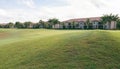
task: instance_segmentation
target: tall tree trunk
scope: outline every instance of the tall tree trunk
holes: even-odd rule
[[[105,29],[105,24],[103,24],[103,29]]]
[[[87,25],[87,29],[89,29],[89,25]]]

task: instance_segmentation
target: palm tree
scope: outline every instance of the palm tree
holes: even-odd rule
[[[117,22],[117,29],[120,29],[120,18]]]
[[[75,24],[74,20],[71,24],[71,26],[74,30],[75,28]]]
[[[108,15],[107,14],[101,17],[101,22],[103,25],[103,29],[104,27],[104,26],[107,22],[108,24],[108,29],[111,29],[111,23],[112,21],[117,22],[118,18],[119,19],[118,15],[114,15],[111,13],[112,14]]]
[[[52,19],[49,19],[48,21],[50,24],[50,28],[52,28],[52,24],[54,28],[56,23],[57,24],[61,22],[57,19],[55,18]]]
[[[85,24],[87,27],[87,29],[89,29],[90,21],[90,19],[87,19],[85,23]]]
[[[64,22],[61,23],[63,29],[67,28],[66,27]]]
[[[39,22],[39,28],[45,28],[45,22],[41,20]]]
[[[103,29],[105,29],[105,24],[106,24],[108,20],[106,19],[108,19],[108,15],[105,15],[101,17],[101,22],[103,25]]]

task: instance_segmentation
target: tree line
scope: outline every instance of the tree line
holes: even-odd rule
[[[38,23],[33,23],[29,21],[27,22],[23,22],[25,23],[18,22],[12,23],[12,22],[5,24],[0,24],[0,28],[21,28],[19,29],[31,28],[35,29],[40,28],[52,29],[53,26],[55,26],[55,24],[62,24],[64,29],[65,24],[64,26],[64,23],[60,22],[59,19],[53,18],[54,19],[50,19],[47,21],[40,20]],[[102,28],[104,28],[105,24],[108,23],[109,23],[109,27],[110,26],[112,21],[115,21],[117,24],[117,29],[120,29],[120,20],[118,15],[109,14],[109,16],[107,13],[105,16],[104,14],[101,18],[100,24],[101,23],[102,24]],[[91,24],[89,19],[87,19],[85,23],[86,29],[88,29],[93,25]],[[74,29],[75,23],[75,22],[71,22],[71,26],[72,24]]]
[[[54,18],[52,19],[47,20],[49,21],[45,21],[41,20],[37,23],[30,22],[30,21],[22,23],[23,22],[18,22],[12,23],[12,22],[5,24],[0,24],[0,28],[22,28],[20,29],[24,28],[22,29],[29,28],[34,28],[32,29],[42,28],[51,29],[53,25],[58,24],[56,23],[60,23],[60,21],[58,19]]]

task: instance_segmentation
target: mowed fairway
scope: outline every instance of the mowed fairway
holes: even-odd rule
[[[112,31],[106,30],[108,31],[102,30],[59,30],[33,29],[0,29],[0,69],[120,69],[120,31]]]

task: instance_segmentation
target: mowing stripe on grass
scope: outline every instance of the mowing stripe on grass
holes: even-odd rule
[[[108,31],[95,30],[91,31],[71,31],[67,32],[67,30],[65,30],[61,32],[57,32],[55,35],[53,34],[50,35],[48,31],[41,34],[44,35],[49,35],[42,38],[31,38],[31,40],[17,41],[19,42],[9,43],[12,45],[6,44],[6,46],[1,46],[0,49],[0,68],[3,69],[119,69],[120,67],[120,57],[120,41],[119,43],[120,37],[120,33],[118,32],[115,33]],[[28,38],[33,35],[37,35],[37,36],[41,33],[34,32],[34,34],[30,34],[30,35]],[[54,34],[56,30],[57,31],[56,29],[54,32]],[[116,35],[117,33],[117,37]],[[26,37],[25,39],[27,39]]]

